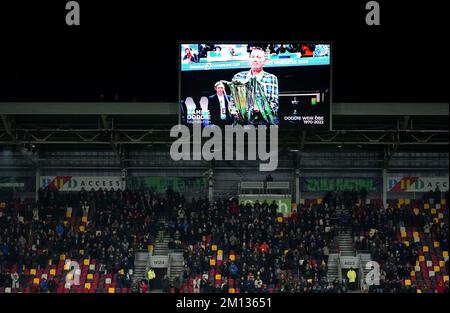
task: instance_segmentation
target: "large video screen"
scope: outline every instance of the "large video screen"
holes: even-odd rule
[[[179,98],[181,123],[189,125],[199,123],[204,126],[213,124],[218,126],[231,125],[279,125],[280,128],[329,129],[330,125],[331,97],[331,43],[304,42],[284,43],[253,43],[180,43],[180,83]]]

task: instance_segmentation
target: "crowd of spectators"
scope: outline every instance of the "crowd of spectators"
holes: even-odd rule
[[[147,245],[152,242],[160,226],[157,222],[156,216],[165,210],[168,205],[167,201],[150,192],[139,192],[104,190],[61,193],[56,190],[40,190],[39,202],[15,200],[0,211],[0,287],[11,287],[15,276],[18,277],[18,287],[25,288],[29,287],[28,278],[22,269],[26,268],[45,269],[50,262],[57,265],[60,255],[65,255],[68,259],[79,260],[87,256],[97,261],[100,272],[117,274],[118,287],[130,287],[133,271],[135,250],[147,250]],[[52,290],[57,282],[49,281],[41,283],[41,291]],[[88,215],[88,221],[84,232],[78,231],[82,215]],[[68,208],[71,208],[71,217],[67,218]]]
[[[420,287],[414,284],[406,286],[401,282],[409,278],[410,272],[414,271],[421,247],[415,242],[404,243],[399,237],[401,229],[414,229],[424,233],[426,239],[430,242],[439,242],[441,251],[448,251],[448,219],[443,222],[434,220],[429,211],[423,209],[423,202],[412,202],[398,207],[396,201],[390,201],[386,207],[381,202],[372,202],[368,204],[355,202],[350,208],[350,217],[347,221],[351,231],[356,250],[369,251],[373,259],[380,265],[380,285],[368,288],[370,292],[384,293],[389,292],[415,292]],[[448,282],[442,286],[429,289],[421,285],[422,292],[433,292],[437,289],[448,290]],[[447,274],[449,271],[448,259],[445,263]],[[440,193],[438,198],[432,197],[436,203],[440,200]]]
[[[169,229],[176,248],[184,247],[186,266],[184,278],[185,283],[190,277],[204,277],[199,282],[195,282],[201,292],[219,292],[229,287],[225,278],[220,287],[207,279],[209,268],[209,260],[213,253],[210,245],[202,245],[203,238],[210,236],[212,244],[219,244],[225,256],[231,251],[240,257],[235,261],[224,261],[219,268],[224,276],[237,280],[241,292],[262,292],[267,290],[268,286],[279,286],[279,292],[323,292],[341,290],[339,282],[327,282],[327,261],[330,251],[333,247],[333,239],[335,235],[337,218],[334,209],[325,203],[309,207],[300,205],[289,218],[282,219],[275,203],[261,203],[238,205],[237,199],[219,200],[211,204],[205,199],[197,200],[193,199],[190,205],[183,206],[179,205],[169,218]]]
[[[404,287],[401,283],[414,266],[417,260],[418,248],[414,243],[406,245],[397,239],[400,227],[414,227],[422,229],[429,238],[439,242],[442,249],[448,251],[448,222],[442,225],[433,221],[429,215],[407,206],[400,209],[374,202],[366,203],[367,191],[326,194],[322,203],[297,204],[290,217],[284,217],[278,212],[276,203],[238,204],[237,199],[221,199],[211,203],[205,198],[188,201],[181,195],[170,190],[163,196],[151,191],[105,190],[62,193],[55,190],[40,190],[38,202],[14,200],[0,210],[0,287],[26,288],[33,287],[36,292],[54,292],[59,282],[55,277],[43,279],[37,287],[29,285],[29,277],[23,272],[23,268],[46,268],[50,262],[57,263],[61,254],[75,260],[88,256],[96,260],[102,273],[118,274],[118,285],[130,288],[134,265],[134,253],[139,250],[146,250],[148,245],[154,242],[159,230],[165,229],[170,233],[171,241],[168,249],[178,249],[184,252],[186,266],[183,274],[171,281],[165,276],[162,283],[164,291],[173,288],[180,292],[182,284],[194,277],[194,292],[225,292],[228,288],[228,278],[233,279],[242,293],[265,292],[272,288],[276,292],[347,292],[347,285],[343,282],[327,280],[327,262],[330,251],[338,249],[335,238],[340,229],[350,229],[356,250],[368,250],[381,267],[381,285],[369,288],[371,292],[415,292],[415,286]],[[225,256],[232,252],[238,257],[234,261],[227,260],[218,266],[224,277],[220,285],[208,278],[213,243],[219,246]],[[147,292],[148,286],[144,280],[134,286],[134,292]],[[79,231],[81,216],[89,217],[85,231]],[[336,214],[336,207],[341,207],[348,213],[346,219]],[[448,292],[448,281],[441,289]],[[67,211],[73,212],[68,219]]]

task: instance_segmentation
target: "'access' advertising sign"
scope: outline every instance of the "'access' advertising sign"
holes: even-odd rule
[[[387,190],[390,192],[429,192],[430,190],[434,190],[439,186],[439,190],[443,192],[448,191],[449,181],[449,177],[388,177],[388,183]]]

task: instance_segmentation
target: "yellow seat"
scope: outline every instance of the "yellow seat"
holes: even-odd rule
[[[63,270],[70,270],[70,262],[67,262],[65,263],[63,268],[65,269]]]
[[[427,203],[424,203],[424,209],[429,209],[430,207],[431,206]]]
[[[444,282],[448,282],[449,280],[449,276],[448,275],[444,275],[443,278],[443,280]]]
[[[80,232],[84,232],[85,230],[85,226],[81,225],[79,228]]]
[[[65,255],[63,254],[61,255],[60,256],[60,260],[65,260]]]
[[[36,273],[36,269],[31,269],[30,271],[30,275],[34,275],[35,277]]]
[[[90,289],[91,287],[91,283],[85,283],[84,288],[86,289]]]
[[[88,265],[90,264],[90,260],[88,259],[84,259],[83,261],[83,265],[89,266]]]
[[[216,274],[215,277],[216,280],[221,280],[222,276],[221,278],[221,274]]]
[[[423,246],[423,252],[429,252],[429,247],[427,246]]]
[[[434,215],[437,213],[437,210],[434,208],[431,209],[431,214]]]
[[[411,284],[411,280],[407,279],[405,281],[405,286],[410,286]]]
[[[234,288],[230,288],[229,291],[229,293],[235,293],[235,289]]]
[[[147,246],[148,252],[153,252],[153,244],[152,246],[151,244]]]
[[[406,238],[407,236],[407,232],[406,231],[402,231],[401,234],[401,236],[402,238]]]
[[[411,277],[417,276],[415,274],[415,271],[411,271],[410,274]]]
[[[419,256],[419,261],[421,262],[425,261],[425,257],[423,256]]]
[[[82,222],[85,223],[87,223],[88,220],[86,216],[83,216],[82,218]]]
[[[66,282],[68,280],[69,281],[73,281],[74,277],[73,274],[69,273],[68,273],[66,277]]]
[[[439,266],[443,268],[445,267],[445,261],[439,261]]]
[[[92,280],[93,278],[93,274],[91,273],[89,274],[87,274],[87,278],[88,280]]]
[[[223,255],[223,250],[218,250],[217,253],[217,255]]]
[[[34,278],[33,280],[33,284],[34,284],[38,285],[40,281],[39,278]]]
[[[417,289],[416,292],[417,293],[422,293],[421,289]]]
[[[67,211],[66,214],[66,218],[71,218],[72,212],[71,211]]]
[[[439,242],[435,241],[434,244],[434,248],[438,248],[440,246]]]
[[[56,274],[56,269],[50,269],[50,275],[55,276]]]
[[[230,261],[235,261],[235,255],[230,255],[229,257]]]
[[[280,215],[278,218],[277,216],[277,221],[280,223],[284,222],[283,221],[283,219]]]
[[[216,260],[214,259],[210,259],[210,266],[215,266],[216,264]]]
[[[108,287],[108,293],[115,293],[115,288],[110,287],[109,289]]]
[[[217,245],[212,245],[211,248],[212,251],[217,251]]]
[[[405,199],[405,204],[408,205],[410,204],[410,199],[408,198],[409,199]]]
[[[443,251],[443,256],[444,258],[448,257],[448,251]]]
[[[440,267],[438,266],[434,266],[434,272],[440,272]]]
[[[419,233],[416,231],[413,232],[413,237],[415,238],[419,238]]]

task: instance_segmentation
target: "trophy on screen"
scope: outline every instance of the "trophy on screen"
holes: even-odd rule
[[[229,87],[236,112],[236,118],[238,122],[249,124],[247,123],[253,124],[253,113],[259,112],[266,123],[270,124],[274,124],[274,117],[275,113],[266,97],[261,83],[254,77],[251,77],[246,83],[236,80],[230,82],[222,80],[225,85]]]

